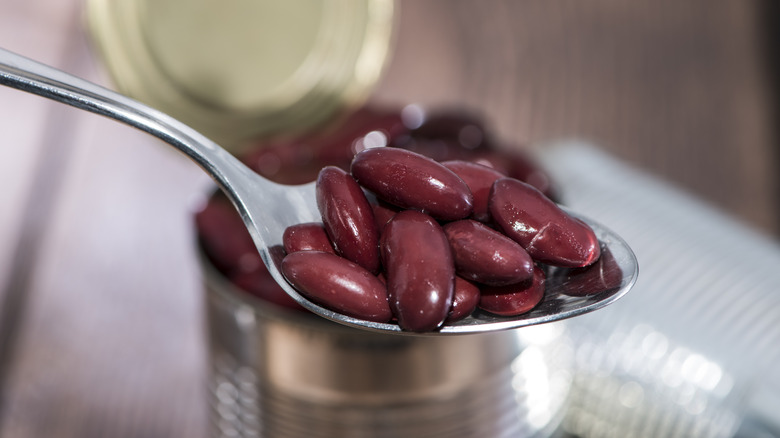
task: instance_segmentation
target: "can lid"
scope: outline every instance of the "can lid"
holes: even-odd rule
[[[363,104],[380,77],[389,55],[394,25],[394,0],[234,0],[228,1],[206,0],[88,0],[87,21],[92,38],[118,90],[180,120],[227,147],[234,148],[243,140],[253,137],[299,132],[327,120],[343,109]]]

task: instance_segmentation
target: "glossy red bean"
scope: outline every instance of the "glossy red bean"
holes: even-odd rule
[[[441,220],[455,220],[467,217],[472,213],[472,194],[465,182],[454,173],[439,163],[427,157],[402,149],[385,147],[364,150],[356,155],[352,162],[351,171],[355,179],[363,186],[375,193],[377,197],[397,206],[421,211]]]
[[[352,317],[377,322],[387,322],[393,317],[388,303],[385,285],[375,276],[360,266],[344,258],[327,252],[311,251],[301,251],[285,256],[281,264],[281,269],[286,279],[303,295],[315,303]]]
[[[528,312],[540,303],[544,295],[545,287],[545,272],[540,268],[535,266],[533,278],[529,281],[513,285],[496,287],[484,286],[480,288],[481,293],[480,295],[479,308],[485,311],[502,316],[517,316]]]
[[[395,216],[399,210],[397,207],[393,206],[381,201],[380,201],[375,204],[372,204],[375,220],[377,227],[380,232],[380,234],[385,225]]]
[[[557,269],[547,280],[551,287],[569,296],[586,296],[606,292],[613,292],[621,286],[623,281],[623,273],[611,252],[606,247],[602,249],[600,258],[594,264],[581,268]]]
[[[460,160],[454,160],[441,163],[456,174],[466,183],[473,195],[473,211],[471,217],[476,220],[483,222],[487,222],[491,219],[488,209],[488,197],[493,184],[495,181],[506,176],[494,168],[472,162]]]
[[[440,327],[449,313],[453,299],[455,270],[449,244],[439,224],[431,216],[412,210],[407,210],[398,213],[384,228],[381,241],[382,254],[385,268],[390,305],[402,329],[419,332],[431,331]]]
[[[443,228],[451,247],[457,274],[468,280],[488,285],[498,286],[518,283],[531,278],[534,265],[530,255],[515,241],[477,221],[468,219],[447,223]]]
[[[472,314],[477,307],[480,299],[480,290],[476,285],[456,275],[455,280],[453,302],[449,313],[444,323],[452,323],[460,320]]]
[[[595,262],[600,254],[600,247],[596,235],[590,227],[569,215],[538,190],[530,185],[511,178],[503,178],[495,181],[490,195],[489,208],[492,218],[505,234],[525,248],[534,260],[556,266],[569,267],[583,267]]]
[[[303,223],[290,226],[283,232],[283,246],[287,254],[300,251],[313,250],[335,253],[334,249],[324,227],[321,223]]]
[[[318,177],[316,185],[316,199],[325,229],[337,253],[362,266],[373,273],[377,273],[379,269],[379,252],[378,243],[379,235],[373,214],[373,210],[362,189],[353,178],[342,169],[333,166],[329,166],[322,169]]]

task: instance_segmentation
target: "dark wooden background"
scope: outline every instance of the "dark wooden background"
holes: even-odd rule
[[[117,124],[11,90],[0,88],[0,299],[0,437],[206,437],[205,360],[200,279],[194,254],[190,214],[210,182],[196,167],[147,137]],[[774,240],[780,235],[779,157],[776,119],[777,79],[770,37],[778,10],[771,1],[674,0],[604,0],[440,1],[401,1],[395,54],[374,100],[390,104],[460,105],[484,112],[492,127],[508,142],[537,151],[565,138],[586,141],[710,203]],[[83,29],[82,1],[0,0],[0,45],[101,83],[109,83]]]

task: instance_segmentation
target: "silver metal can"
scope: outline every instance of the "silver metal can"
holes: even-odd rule
[[[571,382],[572,351],[563,324],[557,323],[487,334],[449,336],[387,335],[342,326],[311,314],[286,310],[261,301],[231,285],[206,262],[204,266],[207,290],[207,313],[211,367],[210,395],[211,399],[213,437],[416,437],[480,438],[491,437],[549,437],[556,431],[564,413]]]

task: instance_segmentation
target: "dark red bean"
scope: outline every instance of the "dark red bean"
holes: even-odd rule
[[[473,195],[473,207],[472,218],[482,222],[488,222],[490,219],[488,208],[488,197],[493,184],[496,180],[507,176],[493,168],[472,162],[460,160],[454,160],[441,163],[456,174],[466,183]]]
[[[407,135],[409,131],[404,125],[399,111],[365,107],[349,115],[335,128],[328,129],[307,141],[312,147],[315,159],[324,164],[334,164],[347,170],[354,155],[358,152],[368,147],[377,146],[376,142],[388,144],[400,136]]]
[[[373,214],[373,210],[362,189],[353,178],[342,169],[333,166],[329,166],[322,169],[318,177],[316,185],[316,198],[318,207],[321,214],[324,226],[337,253],[350,260],[362,266],[373,273],[377,273],[379,269],[379,252],[378,243],[379,235]]]
[[[244,272],[239,272],[228,278],[236,287],[270,303],[285,308],[302,311],[306,310],[286,293],[267,270],[264,264],[261,263],[256,269]]]
[[[360,266],[344,258],[327,252],[311,251],[301,251],[284,256],[281,266],[285,278],[303,295],[315,303],[352,317],[375,322],[388,322],[393,316],[388,304],[386,288],[376,276]]]
[[[455,220],[467,217],[472,213],[472,195],[466,183],[450,170],[430,158],[402,149],[384,147],[365,150],[357,154],[352,162],[351,169],[352,174],[359,183],[377,195],[377,197],[397,206],[421,211],[441,220]]]
[[[444,323],[450,323],[458,321],[470,315],[477,308],[480,298],[480,290],[476,285],[456,275],[455,280],[453,302],[449,313]]]
[[[443,228],[451,247],[457,274],[468,280],[488,285],[499,286],[517,283],[530,279],[533,274],[534,265],[530,255],[515,241],[477,221],[469,219],[447,223]]]
[[[411,151],[425,156],[439,162],[454,160],[470,160],[474,155],[474,151],[462,148],[452,140],[444,139],[400,137],[391,146]]]
[[[381,232],[384,227],[395,215],[400,210],[396,207],[381,201],[380,201],[375,204],[372,204],[375,220],[377,227],[381,235]]]
[[[313,160],[312,153],[305,144],[301,144],[298,140],[287,139],[278,141],[259,144],[257,148],[249,151],[242,155],[241,159],[246,165],[259,174],[278,183],[287,184],[301,184],[314,181],[323,165]]]
[[[556,266],[567,267],[584,267],[596,261],[600,253],[599,243],[593,230],[583,222],[574,218],[569,215],[538,190],[530,185],[511,178],[503,178],[494,182],[489,201],[489,208],[492,218],[505,234],[525,248],[534,260]]]
[[[431,216],[412,210],[407,210],[398,213],[384,228],[381,241],[382,254],[385,267],[390,305],[402,329],[419,332],[432,331],[441,326],[450,311],[454,292],[454,283],[455,271],[450,246],[439,224]]]
[[[195,224],[203,250],[209,259],[219,271],[228,276],[237,272],[250,271],[263,264],[255,245],[240,216],[231,203],[223,195],[219,194],[211,197],[205,207],[195,215]]]
[[[484,286],[480,288],[481,293],[479,304],[479,308],[485,311],[502,316],[517,316],[528,312],[541,302],[544,295],[545,287],[545,272],[540,268],[535,266],[533,278],[529,281],[513,285],[496,287]]]
[[[339,121],[325,125],[304,135],[252,142],[246,145],[248,151],[241,156],[242,161],[258,173],[277,182],[288,184],[300,184],[315,180],[320,169],[328,164],[347,170],[355,153],[380,136],[389,144],[399,137],[408,135],[409,130],[404,126],[399,110],[366,107],[350,113]]]
[[[605,247],[601,249],[601,257],[591,265],[581,268],[557,269],[548,279],[548,283],[552,289],[559,290],[563,293],[570,296],[586,296],[604,292],[613,292],[622,285],[623,277],[622,271],[609,249]]]
[[[459,147],[468,150],[472,150],[485,147],[490,143],[488,132],[485,128],[483,120],[476,114],[458,110],[439,110],[426,113],[421,124],[413,129],[411,133],[412,137],[430,139],[444,139],[456,142]]]
[[[533,186],[554,201],[558,199],[558,194],[550,176],[529,154],[518,146],[511,147],[513,148],[506,147],[501,151],[494,151],[483,154],[479,159],[509,177],[517,179]]]
[[[334,249],[325,229],[321,223],[303,223],[290,226],[283,232],[283,246],[287,254],[300,251],[313,250],[335,253]]]

